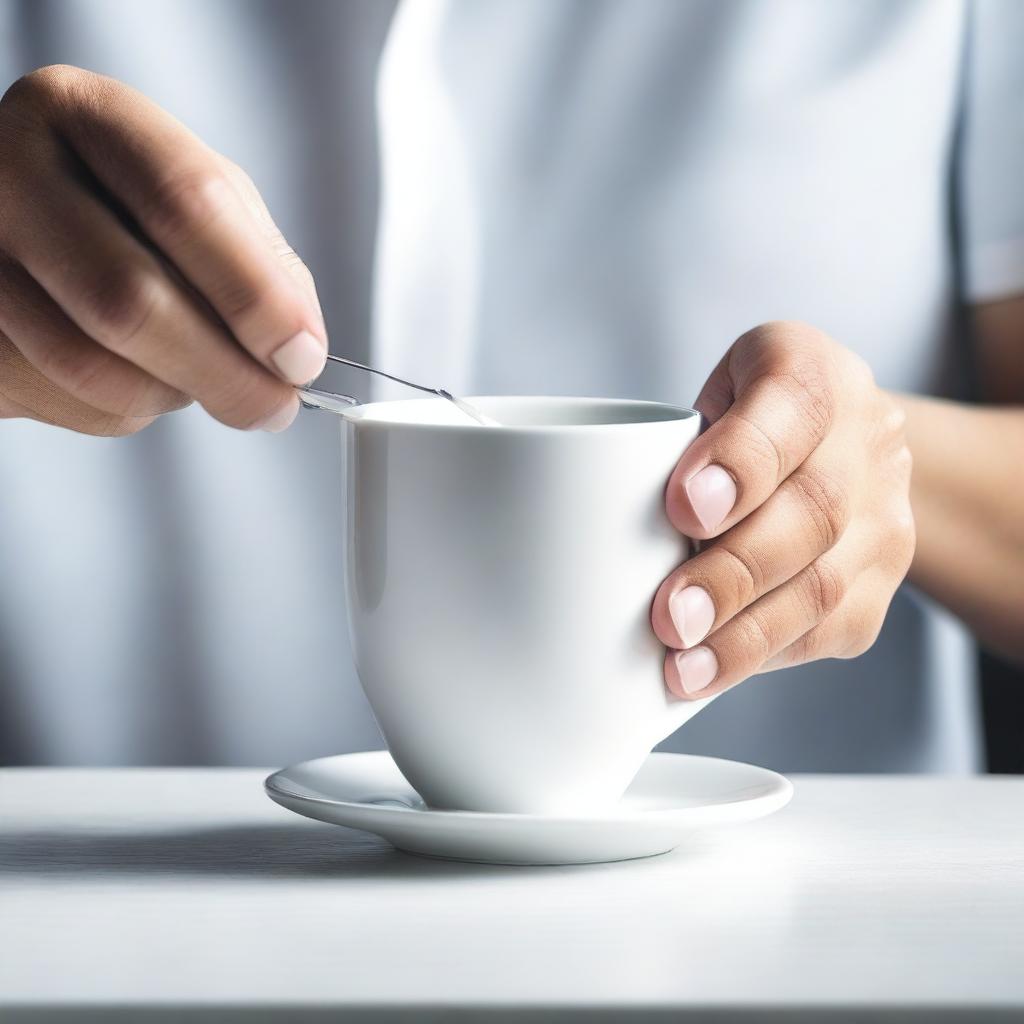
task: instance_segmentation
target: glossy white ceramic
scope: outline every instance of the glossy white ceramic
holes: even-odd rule
[[[670,526],[664,511],[664,487],[677,460],[699,431],[699,416],[690,410],[654,403],[605,399],[472,397],[472,404],[504,425],[499,428],[477,425],[448,403],[432,399],[367,404],[343,412],[348,487],[347,580],[352,641],[360,679],[396,763],[429,805],[438,808],[540,814],[583,813],[611,805],[621,796],[651,748],[708,703],[680,701],[668,695],[663,682],[664,650],[649,627],[650,604],[659,582],[687,556],[687,542]]]
[[[407,852],[445,858],[507,864],[565,864],[623,860],[656,855],[676,848],[688,833],[713,826],[745,821],[767,815],[787,804],[793,788],[787,779],[766,769],[720,759],[665,753],[649,754],[624,796],[610,808],[600,812],[567,816],[496,814],[428,809],[385,750],[316,759],[279,771],[265,781],[266,792],[275,802],[306,817],[374,832]]]

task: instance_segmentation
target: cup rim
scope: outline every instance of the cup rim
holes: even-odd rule
[[[671,413],[663,418],[604,423],[502,424],[499,429],[475,422],[466,416],[466,423],[442,423],[420,422],[379,415],[385,409],[406,408],[445,400],[433,397],[367,402],[339,411],[343,419],[360,426],[392,429],[406,427],[419,431],[474,432],[497,436],[524,434],[570,433],[574,435],[658,428],[688,422],[701,414],[689,407],[642,399],[602,397],[545,395],[474,395],[459,396],[468,402],[503,402],[525,404],[555,403],[573,405],[595,404],[620,408],[630,406]]]

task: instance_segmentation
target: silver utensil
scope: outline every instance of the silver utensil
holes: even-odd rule
[[[443,388],[435,388],[415,383],[397,376],[350,359],[329,354],[325,357],[329,361],[373,373],[405,386],[440,397],[452,403],[466,415],[483,425],[498,426],[497,422],[481,413]],[[359,404],[359,400],[352,396],[317,389],[307,386],[296,388],[300,402],[305,408],[336,412],[340,412],[349,406]]]

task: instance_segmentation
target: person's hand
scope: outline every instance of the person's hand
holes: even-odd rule
[[[685,452],[668,483],[666,501],[669,518],[682,534],[702,541],[701,550],[663,582],[653,603],[652,626],[666,647],[665,678],[670,692],[682,698],[702,698],[721,692],[753,674],[827,657],[850,658],[865,652],[877,637],[891,598],[910,565],[916,540],[909,499],[911,459],[904,435],[904,415],[897,403],[878,387],[864,361],[807,324],[780,322],[757,327],[734,343],[709,378],[695,405],[711,425]]]
[[[236,428],[285,429],[300,408],[292,386],[317,377],[325,362],[326,334],[311,275],[276,229],[252,182],[238,167],[205,145],[175,119],[134,90],[114,80],[71,67],[53,65],[16,81],[0,101],[0,416],[27,416],[87,433],[117,435],[135,432],[157,416],[196,401],[217,419]]]

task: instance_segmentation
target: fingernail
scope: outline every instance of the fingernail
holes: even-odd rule
[[[280,433],[289,427],[295,419],[300,407],[299,402],[295,400],[290,402],[259,424],[259,429],[273,433]]]
[[[672,620],[680,637],[684,648],[692,647],[704,639],[710,631],[715,617],[714,605],[709,595],[701,586],[690,586],[672,595],[669,601],[669,609]]]
[[[682,689],[689,694],[698,692],[706,688],[715,678],[718,672],[717,658],[712,650],[706,647],[699,647],[692,650],[681,652],[676,655],[676,665]]]
[[[704,468],[690,479],[686,485],[686,490],[693,509],[705,530],[712,532],[716,530],[733,508],[736,500],[736,485],[729,473],[720,466],[713,464]]]
[[[272,353],[271,361],[282,377],[288,382],[294,385],[304,385],[315,379],[322,371],[326,362],[326,351],[324,346],[316,337],[306,330],[301,330]]]

